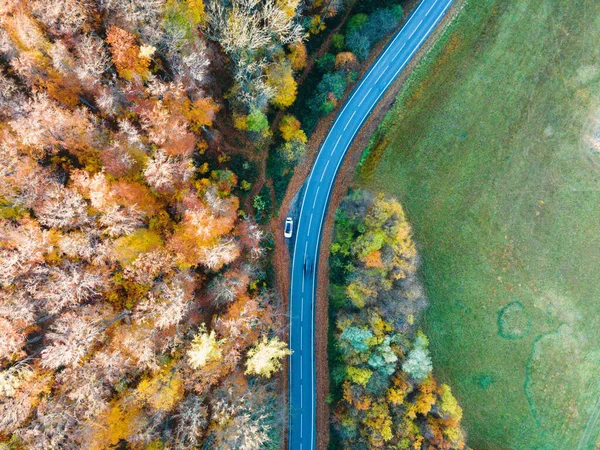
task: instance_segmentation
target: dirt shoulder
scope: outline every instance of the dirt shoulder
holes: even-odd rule
[[[459,11],[463,1],[457,1],[450,9],[440,25],[415,56],[413,60],[391,86],[370,115],[347,152],[340,169],[333,188],[321,238],[315,322],[315,347],[317,382],[317,450],[326,450],[329,442],[329,406],[326,400],[329,392],[329,375],[327,345],[329,320],[328,322],[329,250],[333,236],[334,214],[349,187],[353,186],[355,169],[369,140],[383,118],[393,105],[402,86],[410,74],[441,35]],[[296,167],[285,196],[277,215],[271,222],[270,227],[275,238],[274,263],[277,285],[287,306],[290,286],[290,254],[282,233],[284,219],[295,196],[304,183],[309,174],[318,151],[338,112],[338,111],[320,121],[308,143],[305,161]],[[371,57],[360,72],[359,80],[375,60],[387,43],[387,39],[373,48]],[[407,5],[406,10],[412,10],[418,1],[414,0]],[[340,103],[341,106],[345,102],[349,92]],[[287,389],[287,379],[285,385]]]

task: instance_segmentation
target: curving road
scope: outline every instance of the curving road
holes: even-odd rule
[[[346,152],[360,128],[387,89],[412,58],[442,19],[454,0],[422,0],[403,27],[394,37],[353,91],[334,123],[319,152],[305,187],[299,216],[296,220],[295,241],[292,260],[290,303],[290,347],[293,352],[290,358],[289,375],[290,395],[289,450],[313,450],[316,444],[316,396],[314,346],[314,310],[319,250],[322,226],[325,218],[330,195],[337,173]]]

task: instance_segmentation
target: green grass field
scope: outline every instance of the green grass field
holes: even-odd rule
[[[396,195],[407,209],[423,259],[421,270],[431,304],[422,324],[430,338],[436,374],[451,385],[463,407],[470,445],[475,449],[595,449],[600,427],[600,155],[591,147],[600,124],[600,1],[522,0],[511,2],[496,0],[469,0],[455,23],[413,75],[374,138],[374,145],[386,138],[391,142],[384,152],[376,151],[357,174],[359,184]]]

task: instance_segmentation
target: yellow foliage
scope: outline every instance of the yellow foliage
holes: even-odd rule
[[[188,356],[191,366],[195,369],[199,369],[203,367],[208,363],[222,359],[222,353],[220,347],[222,345],[222,341],[217,341],[214,330],[212,330],[209,334],[204,324],[199,329],[198,333],[195,337],[188,352]]]
[[[436,398],[434,394],[427,392],[420,392],[417,396],[415,400],[415,408],[416,412],[420,414],[425,415],[430,411],[433,405],[436,401]]]
[[[454,448],[463,448],[465,444],[464,441],[464,434],[462,430],[459,426],[454,427],[446,427],[443,431],[444,436],[452,443]]]
[[[162,440],[163,439],[158,438],[146,446],[145,446],[144,450],[164,450],[164,446]]]
[[[136,391],[139,401],[146,403],[156,410],[170,411],[182,398],[184,394],[183,383],[179,374],[166,367],[155,375],[151,377],[142,379],[138,386]]]
[[[188,10],[189,14],[188,15],[194,25],[199,24],[204,22],[206,16],[204,4],[202,0],[187,0]]]
[[[369,318],[370,327],[376,336],[383,338],[385,334],[390,333],[393,329],[391,324],[383,320],[383,319],[380,315],[376,313],[372,313]]]
[[[365,305],[368,298],[376,296],[377,295],[377,291],[357,281],[355,281],[348,284],[346,288],[346,294],[348,297],[357,308],[363,308]]]
[[[194,131],[198,131],[203,127],[208,127],[212,126],[213,120],[215,115],[219,109],[218,105],[210,98],[199,98],[192,103],[188,102],[187,107],[183,112],[185,116],[190,122],[190,129]]]
[[[400,389],[396,388],[389,388],[386,394],[386,397],[388,402],[394,405],[399,405],[403,403],[405,397],[404,393],[405,392]]]
[[[441,384],[441,394],[440,409],[443,414],[448,416],[458,422],[462,419],[463,412],[456,399],[452,393],[450,387],[446,384]]]
[[[349,71],[353,69],[357,66],[357,62],[356,57],[353,53],[349,52],[341,52],[336,55],[335,62],[335,68],[338,70],[347,70]]]
[[[372,375],[372,371],[368,369],[364,368],[354,367],[349,367],[347,370],[347,375],[349,380],[356,384],[364,386],[368,383]]]
[[[306,64],[307,56],[307,52],[306,48],[304,44],[300,42],[289,45],[290,53],[288,56],[292,69],[297,71],[305,68],[307,63]]]
[[[382,446],[384,442],[391,440],[393,436],[392,429],[392,421],[389,412],[388,406],[384,403],[376,403],[367,411],[367,418],[364,423],[370,430],[369,438],[373,447],[378,447]]]
[[[309,32],[314,35],[318,34],[319,33],[324,30],[325,30],[326,26],[320,15],[315,15],[311,17],[311,18],[309,26]]]
[[[307,143],[307,138],[304,131],[300,128],[302,123],[292,115],[286,114],[281,118],[279,129],[281,133],[282,137],[285,141],[297,140],[303,143]]]
[[[116,258],[120,261],[122,265],[127,265],[137,258],[139,254],[155,249],[159,248],[163,246],[163,242],[159,234],[148,229],[139,229],[133,233],[122,237],[116,240],[114,244],[114,253]]]
[[[137,433],[143,426],[140,406],[134,403],[128,402],[126,405],[123,400],[118,400],[112,404],[109,410],[99,417],[97,432],[91,437],[92,441],[88,447],[91,450],[101,450],[114,447],[121,439],[125,439],[130,435]]]
[[[264,339],[249,350],[248,355],[246,374],[255,374],[270,378],[274,372],[280,370],[282,366],[281,359],[292,354],[285,342],[280,341],[278,336],[270,340]]]
[[[234,127],[239,130],[246,131],[248,130],[248,123],[247,116],[245,115],[234,114],[233,117]]]
[[[267,84],[274,89],[276,93],[274,98],[270,101],[281,110],[293,104],[297,95],[297,85],[295,80],[294,80],[291,67],[277,64],[269,67],[266,72],[267,76]]]
[[[294,17],[296,14],[296,8],[297,10],[299,3],[300,5],[300,0],[276,0],[276,4],[289,18]]]

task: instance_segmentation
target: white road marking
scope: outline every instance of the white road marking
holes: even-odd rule
[[[367,92],[361,101],[358,106],[361,106],[364,101],[369,95],[372,89],[372,86]]]
[[[419,23],[415,28],[409,37],[408,40],[410,40],[415,33],[419,28],[423,21],[422,19],[420,23],[419,21]]]
[[[332,150],[331,155],[333,155],[342,136],[343,135],[340,135],[337,140]]]
[[[437,0],[429,9],[425,15],[428,16],[431,11],[435,6],[437,4]]]
[[[351,116],[344,127],[344,131],[345,131],[347,127],[350,123],[352,119],[356,113],[356,109],[355,112],[354,110]]]
[[[380,79],[385,73],[389,67],[389,65],[384,69],[383,69],[381,73],[375,82],[376,83],[378,83]]]
[[[324,181],[323,180],[323,178],[327,170],[328,166],[330,162],[330,160],[328,160],[324,170],[323,171],[322,176],[321,174],[320,182]],[[312,214],[311,217],[312,219]]]
[[[308,228],[307,237],[310,235],[311,224],[312,225],[313,214],[311,212],[310,219]]]
[[[316,203],[317,197],[318,199],[318,194],[320,187],[319,185],[317,188],[313,202],[313,210],[314,208]]]

